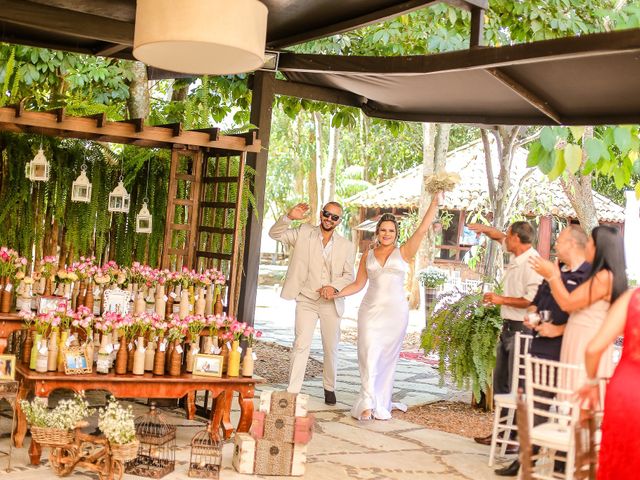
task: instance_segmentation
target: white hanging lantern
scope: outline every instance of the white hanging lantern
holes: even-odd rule
[[[264,63],[268,9],[260,0],[183,0],[179,2],[172,0],[137,0],[133,54],[135,58],[149,65],[170,71],[195,74],[231,74],[247,72],[261,67]]]
[[[136,233],[152,233],[152,216],[149,211],[147,205],[147,201],[145,200],[140,211],[136,217]]]
[[[86,167],[83,165],[81,168],[81,173],[77,178],[72,184],[72,193],[71,198],[72,202],[78,202],[89,203],[91,200],[92,189],[92,185],[86,175]]]
[[[118,184],[110,194],[109,193],[108,211],[113,212],[128,213],[130,204],[130,196],[126,190],[123,183],[122,178],[121,178]]]
[[[32,160],[25,165],[25,174],[28,179],[33,182],[36,181],[48,181],[50,177],[50,166],[41,145],[38,152]]]

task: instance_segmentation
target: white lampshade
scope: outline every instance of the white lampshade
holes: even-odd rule
[[[50,176],[50,165],[43,150],[41,146],[33,159],[25,165],[25,174],[27,178],[33,182],[36,181],[48,181]]]
[[[108,206],[108,211],[113,212],[126,213],[129,211],[130,201],[130,196],[124,186],[124,185],[121,179],[118,184],[114,189],[109,195]]]
[[[265,59],[265,49],[268,8],[258,0],[183,0],[179,2],[172,0],[137,0],[133,56],[148,65],[171,71],[195,74],[232,74],[252,71],[262,66]]]
[[[72,202],[77,202],[88,203],[91,201],[92,185],[86,175],[86,169],[82,167],[80,175],[77,178],[72,184],[72,194],[71,198]]]

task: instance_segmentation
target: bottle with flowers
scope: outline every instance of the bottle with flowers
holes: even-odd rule
[[[106,374],[108,373],[111,366],[111,355],[113,351],[112,334],[114,327],[121,323],[120,314],[113,312],[106,312],[103,316],[96,319],[94,323],[96,330],[100,331],[101,335],[101,341],[96,364],[96,372]]]
[[[240,373],[240,368],[241,352],[239,344],[245,330],[247,326],[246,323],[240,323],[235,319],[233,319],[229,327],[229,332],[231,336],[232,345],[228,355],[228,360],[227,375],[230,377],[237,377]]]
[[[157,269],[152,272],[152,280],[155,286],[155,308],[154,306],[155,313],[163,319],[165,318],[166,310],[166,305],[168,300],[168,296],[166,294],[166,276],[165,272]]]
[[[56,330],[51,335],[57,337],[59,331],[59,343],[50,341],[50,355],[49,370],[64,373],[64,350],[69,346],[70,340],[70,328],[72,323],[76,318],[76,314],[72,309],[68,307],[68,301],[64,300],[59,302],[54,312],[53,312]],[[53,361],[53,353],[54,349],[56,355]]]
[[[191,315],[186,318],[190,346],[186,356],[186,371],[190,373],[193,371],[193,364],[195,355],[199,353],[200,339],[201,334],[206,325],[206,318],[201,315]]]
[[[151,328],[153,320],[153,315],[144,312],[138,315],[134,315],[133,319],[137,338],[135,342],[136,349],[133,355],[134,361],[133,359],[132,373],[136,375],[140,375],[144,374],[145,368],[145,357],[146,353],[145,342],[145,337]]]
[[[59,321],[55,316],[53,312],[35,315],[31,314],[33,313],[23,315],[23,318],[31,317],[34,324],[36,333],[30,359],[30,369],[35,370],[42,373],[47,372],[48,366],[48,336],[51,330],[59,325]]]
[[[38,269],[41,276],[44,282],[44,287],[41,293],[45,296],[50,296],[52,293],[52,278],[57,269],[58,264],[55,256],[46,256],[40,260]]]
[[[244,353],[244,358],[242,362],[242,377],[252,377],[254,370],[254,363],[256,359],[253,349],[254,339],[262,337],[262,332],[254,329],[254,326],[247,326],[242,333],[242,341],[246,341],[246,349]]]
[[[187,333],[187,323],[184,319],[180,318],[179,314],[174,314],[169,323],[169,328],[167,334],[167,338],[169,342],[169,348],[167,352],[168,364],[168,374],[172,376],[179,376],[181,372],[182,357],[183,349],[181,344]]]
[[[82,305],[78,305],[74,318],[72,322],[72,326],[75,330],[75,335],[77,335],[79,339],[83,338],[82,348],[84,349],[86,358],[88,363],[92,363],[94,356],[94,333],[93,329],[94,317],[92,312],[89,308]]]
[[[164,375],[167,345],[167,340],[165,337],[165,333],[168,327],[168,323],[163,319],[159,318],[155,318],[153,322],[153,330],[156,346],[152,372],[153,374],[159,376]]]
[[[2,290],[0,297],[0,312],[4,313],[8,313],[11,309],[13,301],[14,286],[19,282],[18,276],[24,277],[24,269],[27,263],[26,258],[20,257],[15,250],[2,246],[0,249],[0,282]]]
[[[223,311],[222,294],[222,290],[226,282],[226,278],[222,272],[215,272],[215,276],[213,282],[215,286],[214,291],[215,289],[214,295],[215,293],[214,314],[217,315],[222,315]]]

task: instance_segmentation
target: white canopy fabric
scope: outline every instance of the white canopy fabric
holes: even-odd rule
[[[640,203],[637,198],[634,191],[626,191],[625,225],[624,234],[625,256],[626,257],[627,271],[629,278],[640,282],[640,250],[637,243],[640,236]]]

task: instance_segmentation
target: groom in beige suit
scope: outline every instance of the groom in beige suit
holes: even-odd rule
[[[337,372],[337,354],[340,337],[340,318],[344,311],[344,298],[332,298],[339,291],[353,281],[353,268],[355,257],[355,250],[352,243],[334,231],[341,221],[343,212],[342,206],[335,202],[328,202],[320,213],[320,226],[303,224],[296,228],[290,228],[291,221],[303,219],[309,210],[309,205],[301,203],[295,206],[275,223],[269,232],[270,237],[292,248],[288,271],[281,294],[282,298],[296,301],[295,339],[291,354],[288,392],[298,393],[302,386],[314,330],[319,318],[324,354],[323,383],[326,403],[332,405],[336,403],[335,391]]]

